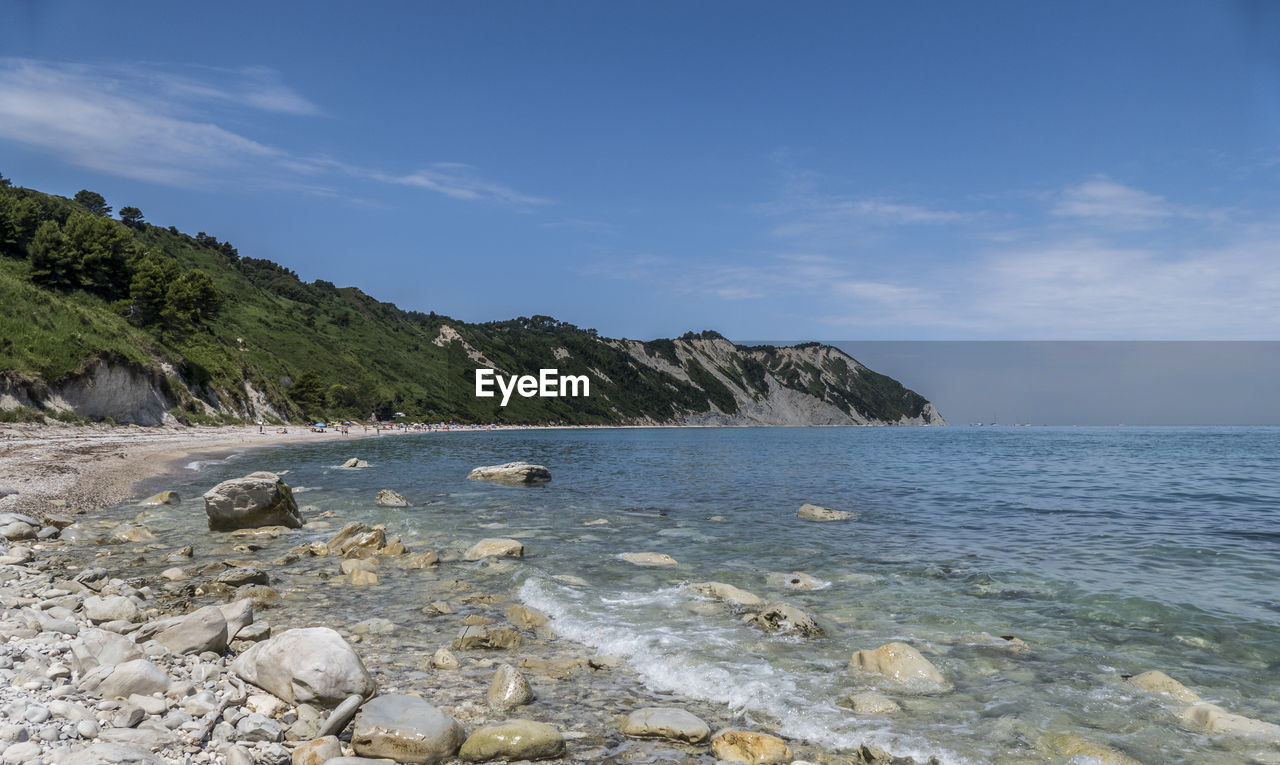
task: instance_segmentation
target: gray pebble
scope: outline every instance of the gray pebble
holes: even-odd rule
[[[24,719],[29,722],[36,724],[42,723],[48,720],[51,716],[50,711],[45,707],[37,705],[30,705],[27,709],[24,715]]]

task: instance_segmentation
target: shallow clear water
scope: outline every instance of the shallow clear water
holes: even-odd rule
[[[187,474],[183,506],[152,522],[177,532],[203,524],[198,493],[220,480],[259,469],[288,470],[287,482],[307,488],[297,500],[338,514],[334,521],[380,521],[409,541],[456,554],[484,536],[511,536],[525,541],[527,558],[490,574],[551,615],[556,633],[626,659],[650,687],[727,705],[748,720],[835,750],[871,741],[900,754],[936,755],[945,762],[1043,762],[1045,736],[1072,731],[1148,762],[1249,763],[1266,746],[1216,739],[1178,728],[1175,703],[1129,687],[1118,676],[1159,668],[1232,712],[1276,722],[1280,712],[1280,428],[1087,428],[646,429],[430,433],[253,452]],[[811,642],[765,634],[681,585],[708,580],[728,582],[769,599],[784,599],[817,615],[829,633]],[[906,695],[846,668],[852,651],[907,640],[927,655],[956,687],[949,694]],[[548,465],[555,479],[543,488],[513,488],[465,480],[471,467],[519,459]],[[891,717],[858,716],[836,703],[843,696],[867,688],[885,691],[905,708]],[[815,524],[794,517],[804,501],[857,512],[853,521]],[[630,550],[668,553],[681,563],[674,568],[637,568],[615,557]],[[788,591],[774,574],[803,571],[831,585],[812,591]],[[1017,635],[1031,646],[1026,656],[983,645],[982,635]],[[416,505],[403,511],[375,507],[372,499],[379,488],[394,488]],[[334,469],[349,455],[369,460],[368,470]],[[397,589],[403,607],[423,605],[423,594]],[[580,577],[586,586],[554,577]]]

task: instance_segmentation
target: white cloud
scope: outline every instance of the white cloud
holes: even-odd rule
[[[1051,210],[1054,215],[1066,217],[1094,219],[1118,223],[1145,225],[1174,215],[1174,209],[1164,198],[1116,182],[1105,176],[1098,176],[1083,183],[1066,188],[1059,195]]]
[[[181,187],[207,187],[230,183],[267,185],[277,189],[332,196],[333,184],[314,182],[324,176],[352,176],[383,183],[420,188],[460,200],[491,202],[519,207],[543,204],[547,201],[483,178],[475,168],[459,163],[435,163],[412,173],[392,173],[359,167],[327,158],[302,156],[252,139],[217,125],[212,115],[219,106],[298,116],[319,115],[318,107],[282,83],[277,72],[264,68],[225,69],[188,67],[181,73],[141,65],[85,66],[0,57],[0,138],[51,154],[69,163],[116,175]]]

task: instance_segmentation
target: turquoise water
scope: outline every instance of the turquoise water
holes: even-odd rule
[[[626,659],[649,686],[729,706],[747,721],[836,750],[868,741],[900,754],[935,755],[945,762],[1045,762],[1048,736],[1073,732],[1148,762],[1271,762],[1274,746],[1183,731],[1173,702],[1130,687],[1119,676],[1159,668],[1234,713],[1280,723],[1280,428],[956,428],[730,429],[644,429],[433,433],[291,447],[242,455],[188,474],[184,518],[198,518],[198,493],[219,480],[259,469],[288,470],[287,482],[306,488],[297,499],[348,520],[382,521],[409,541],[455,555],[483,536],[511,536],[525,541],[527,558],[490,574],[551,615],[557,634]],[[725,581],[769,599],[784,599],[818,616],[828,634],[812,641],[763,633],[684,585],[705,580]],[[846,668],[851,652],[895,640],[911,642],[956,686],[949,694],[909,695]],[[471,467],[520,459],[547,465],[555,479],[543,488],[513,488],[465,480]],[[897,699],[904,711],[886,716],[856,715],[838,702],[843,696],[872,688]],[[805,501],[855,512],[856,520],[820,524],[795,519]],[[675,568],[639,568],[615,557],[629,551],[665,552],[680,561]],[[379,488],[394,488],[416,505],[404,510],[376,508],[372,499]],[[789,591],[779,575],[802,570],[825,584],[819,590]],[[1030,652],[1018,655],[986,644],[984,635],[1017,635]],[[373,467],[358,471],[333,468],[349,455],[365,458]]]

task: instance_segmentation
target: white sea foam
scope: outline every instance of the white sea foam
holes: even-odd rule
[[[736,715],[776,720],[781,734],[835,750],[851,750],[865,743],[881,746],[899,756],[909,756],[926,762],[931,756],[948,765],[971,762],[924,741],[893,731],[891,722],[854,719],[849,712],[834,705],[828,697],[816,695],[811,678],[780,668],[744,650],[742,637],[733,630],[740,625],[722,626],[710,621],[698,624],[637,623],[644,610],[658,608],[675,615],[695,595],[682,586],[606,597],[569,589],[540,577],[531,577],[520,587],[519,596],[526,603],[547,613],[558,634],[607,654],[622,657],[652,690],[670,692],[723,705]]]

